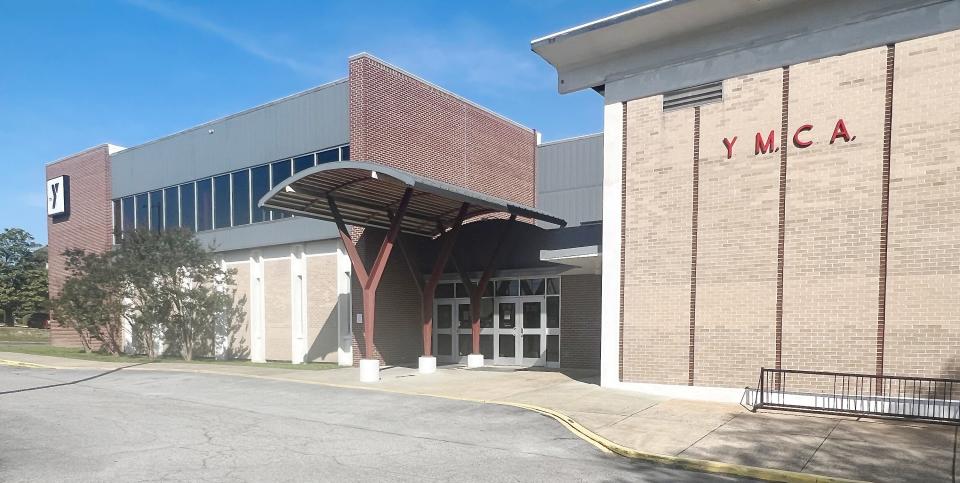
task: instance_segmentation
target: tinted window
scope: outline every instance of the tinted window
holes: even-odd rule
[[[222,175],[214,178],[214,228],[225,228],[230,226],[231,215],[230,196],[230,175]]]
[[[438,284],[435,291],[435,298],[454,298],[454,285],[448,283],[446,284]]]
[[[212,229],[213,224],[212,213],[213,204],[212,187],[212,179],[204,179],[196,182],[197,198],[197,231],[203,231]]]
[[[517,296],[519,291],[519,284],[517,280],[504,280],[496,282],[496,296]]]
[[[148,195],[146,193],[135,196],[136,212],[136,228],[147,228],[149,223],[149,210]]]
[[[350,158],[350,148],[349,146],[345,146],[340,148],[341,154],[341,160],[349,160]]]
[[[251,169],[252,201],[252,223],[260,222],[269,219],[268,212],[258,207],[259,200],[270,190],[269,170],[269,166],[261,166]]]
[[[170,188],[166,188],[165,191],[164,207],[165,211],[165,229],[173,229],[179,227],[179,195],[177,186]]]
[[[547,281],[547,286],[546,291],[547,295],[556,295],[560,294],[560,278],[548,278]]]
[[[195,185],[191,183],[180,185],[180,210],[181,222],[180,226],[191,231],[195,231],[195,222],[196,218],[195,203]]]
[[[160,190],[149,193],[150,201],[149,199],[150,207],[150,230],[158,232],[162,230],[164,226],[163,223],[163,216],[164,212],[163,207],[163,194]]]
[[[236,172],[232,174],[233,206],[233,225],[236,226],[248,224],[250,217],[250,208],[249,171],[244,170]]]
[[[318,164],[320,164],[337,161],[339,160],[339,153],[337,148],[328,150],[317,153],[317,160]]]
[[[113,200],[113,230],[114,242],[115,244],[119,242],[121,238],[122,229],[121,200]]]
[[[524,296],[527,295],[543,295],[545,287],[544,283],[544,279],[524,279],[520,281],[520,295]]]
[[[311,153],[311,155],[302,156],[294,159],[294,172],[299,172],[314,166],[314,157]]]
[[[133,230],[135,226],[134,217],[134,201],[133,197],[127,197],[122,199],[122,231],[128,231]]]
[[[291,176],[291,164],[290,160],[286,160],[280,161],[271,164],[271,180],[272,184],[271,187],[275,187]],[[282,212],[276,211],[272,211],[272,219],[279,219],[287,217],[288,215]]]

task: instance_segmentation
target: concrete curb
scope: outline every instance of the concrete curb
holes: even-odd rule
[[[364,390],[413,396],[422,396],[483,404],[492,404],[513,407],[539,413],[555,420],[572,433],[605,453],[610,453],[636,460],[675,467],[698,472],[742,477],[773,482],[796,483],[864,483],[859,480],[855,480],[783,470],[758,467],[651,453],[628,448],[606,438],[590,430],[562,412],[548,408],[515,402],[468,398],[415,392],[384,388],[373,385],[356,385],[321,382],[273,376],[227,372],[205,369],[188,369],[139,366],[128,370],[182,372],[243,377],[347,389]],[[94,367],[59,367],[0,359],[0,365],[9,365],[17,367],[59,369],[103,369]]]

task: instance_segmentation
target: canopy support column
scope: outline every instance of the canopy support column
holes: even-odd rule
[[[516,214],[511,214],[509,221],[501,233],[494,250],[477,284],[474,284],[467,273],[457,264],[457,269],[464,284],[468,288],[470,300],[472,348],[471,356],[477,356],[481,354],[480,349],[480,333],[481,301],[488,283],[493,274],[496,262],[499,258],[500,253],[511,230],[516,220]],[[481,361],[478,365],[482,365]]]
[[[362,289],[364,349],[363,355],[365,359],[377,361],[374,351],[376,292],[382,277],[387,262],[400,230],[401,223],[406,212],[413,192],[413,188],[407,188],[399,204],[396,214],[391,221],[389,229],[380,247],[374,262],[368,272],[351,238],[333,196],[328,196],[327,200],[338,228],[340,237]]]
[[[459,231],[470,205],[467,203],[463,203],[457,216],[449,231],[442,235],[441,247],[433,266],[430,276],[422,292],[423,325],[422,329],[423,345],[423,357],[432,357],[432,339],[433,307],[435,292],[437,286],[452,252]]]

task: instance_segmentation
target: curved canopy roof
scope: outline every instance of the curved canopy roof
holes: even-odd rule
[[[435,236],[454,223],[463,204],[469,204],[464,220],[481,215],[501,212],[551,223],[563,227],[566,221],[540,210],[377,163],[358,161],[342,161],[323,164],[302,171],[275,187],[258,202],[260,207],[328,221],[335,221],[334,210],[339,211],[344,223],[359,226],[389,229],[391,214],[396,210],[407,189],[411,188],[412,194],[400,227],[402,232],[424,236]]]

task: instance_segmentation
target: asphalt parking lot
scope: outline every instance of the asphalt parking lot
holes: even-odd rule
[[[731,479],[642,463],[603,453],[545,416],[516,408],[432,398],[215,375],[126,370],[109,373],[86,370],[56,370],[0,367],[0,481],[346,481],[727,481]]]

